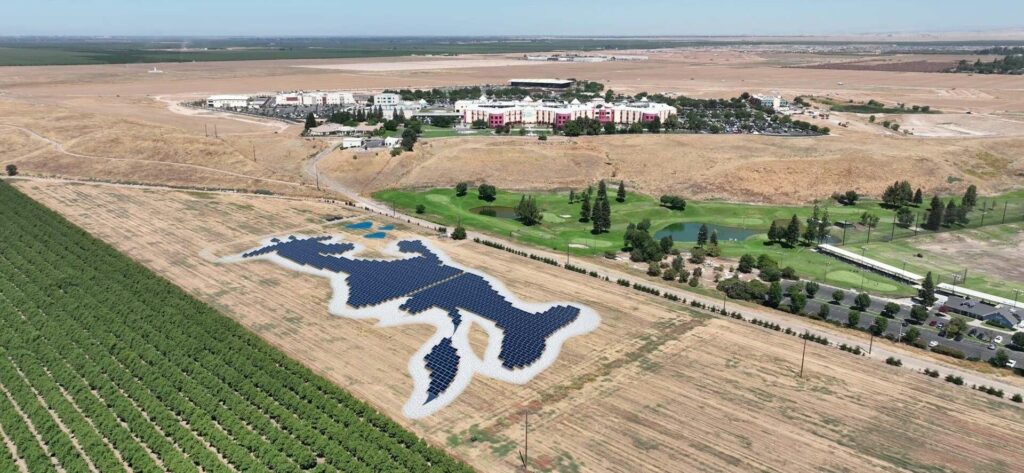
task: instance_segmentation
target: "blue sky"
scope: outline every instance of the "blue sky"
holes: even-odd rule
[[[430,0],[351,1],[303,0],[34,0],[26,1],[10,0],[0,16],[0,35],[329,35],[333,36],[368,35],[762,35],[969,31],[1024,28],[1024,0],[782,0],[768,1],[746,0],[522,0],[500,1]]]

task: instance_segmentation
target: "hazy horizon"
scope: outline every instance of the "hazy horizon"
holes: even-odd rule
[[[319,0],[281,7],[281,2],[228,0],[214,3],[192,0],[154,4],[116,0],[81,2],[66,0],[43,0],[11,8],[0,20],[0,29],[5,37],[34,36],[77,37],[398,37],[510,37],[522,36],[615,37],[655,37],[832,36],[910,34],[977,33],[1024,29],[1024,2],[1005,0],[979,0],[974,2],[909,0],[901,2],[874,0],[836,4],[832,2],[726,0],[714,3],[661,0],[647,0],[641,8],[630,2],[606,0],[570,0],[557,3],[528,0],[513,3],[484,5],[464,0],[453,0],[443,5],[397,0],[383,7],[375,4],[340,4]]]

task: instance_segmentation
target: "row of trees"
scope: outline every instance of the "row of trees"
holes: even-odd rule
[[[0,260],[0,326],[0,382],[12,395],[0,397],[0,423],[29,470],[89,471],[89,461],[100,471],[223,471],[300,471],[321,468],[343,471],[470,471],[466,466],[430,446],[377,411],[293,361],[236,323],[9,187],[0,182],[0,219],[13,224],[0,226],[0,236],[5,242]],[[16,471],[9,457],[0,453],[0,471]],[[33,425],[39,439],[28,430],[25,418]],[[52,413],[68,431],[58,427]]]

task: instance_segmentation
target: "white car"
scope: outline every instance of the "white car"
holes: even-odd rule
[[[1017,364],[1016,360],[1009,360],[1006,364],[1007,367],[1011,368],[1015,368],[1016,364]]]
[[[927,345],[931,348],[935,348],[934,347],[938,346],[938,342],[936,341],[932,341]]]
[[[1002,344],[1003,340],[1003,337],[1001,336],[996,336],[993,340],[994,343],[998,344]]]

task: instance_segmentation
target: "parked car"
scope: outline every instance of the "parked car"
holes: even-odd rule
[[[932,341],[927,345],[931,348],[935,348],[934,347],[938,346],[938,342],[936,341]]]
[[[929,326],[936,326],[937,322],[936,320],[933,320],[929,322]]]
[[[993,344],[991,344],[986,347],[990,350],[995,350],[996,348],[997,347]]]
[[[993,340],[994,343],[998,344],[1002,344],[1003,340],[1003,337],[1001,336],[996,336]]]
[[[1017,363],[1016,360],[1009,360],[1006,364],[1006,366],[1012,369],[1013,367],[1014,369]]]

